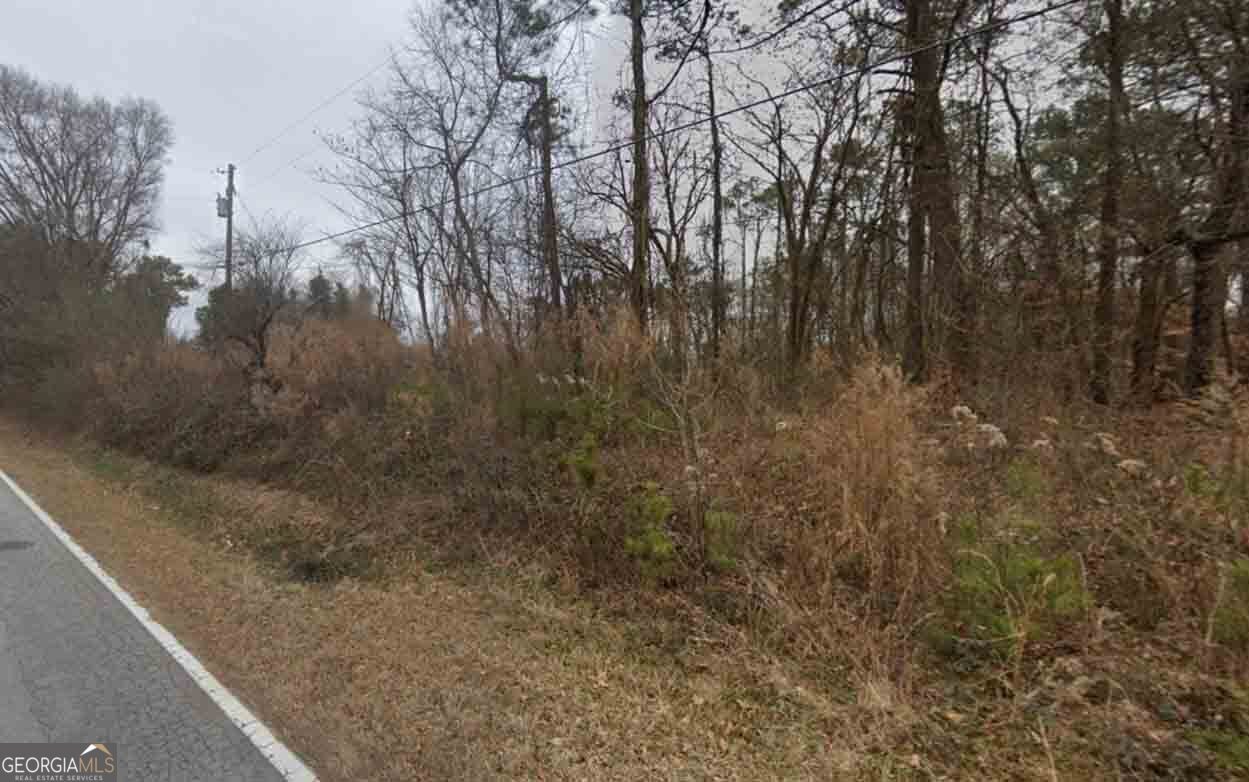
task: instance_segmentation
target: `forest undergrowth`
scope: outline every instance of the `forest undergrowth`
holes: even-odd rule
[[[957,394],[948,384],[913,385],[886,358],[868,357],[849,370],[820,360],[783,395],[746,363],[731,360],[698,370],[671,366],[623,315],[579,324],[577,362],[549,347],[515,358],[481,334],[455,333],[441,357],[402,345],[390,330],[367,317],[278,329],[265,377],[241,371],[230,355],[179,342],[86,367],[67,383],[83,402],[43,408],[79,413],[49,422],[90,444],[186,472],[268,486],[329,511],[217,515],[195,531],[259,561],[274,579],[321,585],[351,579],[387,586],[408,580],[414,558],[453,573],[541,562],[546,587],[633,625],[655,615],[690,634],[668,642],[669,651],[695,642],[699,627],[713,626],[737,647],[792,662],[809,693],[874,714],[867,744],[891,757],[920,758],[908,773],[937,776],[1181,779],[1236,778],[1249,772],[1247,660],[1249,655],[1249,464],[1245,464],[1249,405],[1235,386],[1215,385],[1198,399],[1138,410],[1065,402],[1056,394],[1000,381]]]

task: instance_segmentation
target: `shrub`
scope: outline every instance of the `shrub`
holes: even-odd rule
[[[611,433],[615,428],[616,423],[614,410],[608,400],[600,399],[595,393],[587,391],[569,399],[566,408],[568,423],[574,433],[583,432],[602,437]]]
[[[390,434],[361,423],[386,415],[392,404],[392,391],[407,370],[410,354],[390,328],[374,320],[362,318],[339,321],[307,321],[297,329],[286,324],[274,329],[268,364],[262,371],[245,370],[229,347],[211,351],[186,343],[161,343],[97,361],[90,371],[95,392],[90,406],[90,433],[102,442],[197,471],[232,466],[253,476],[298,475],[305,481],[314,477],[302,469],[312,462],[326,463],[326,449],[348,456],[358,465],[376,466],[390,455],[395,438],[368,439]],[[331,431],[333,422],[351,419],[356,424]]]
[[[1183,481],[1186,491],[1194,497],[1215,497],[1219,492],[1218,481],[1204,465],[1194,462],[1185,465],[1183,473]]]
[[[586,432],[576,444],[574,448],[566,454],[563,461],[565,466],[577,477],[584,488],[592,489],[598,476],[598,463],[597,459],[598,443],[596,436],[591,432]]]
[[[706,564],[715,572],[726,572],[732,570],[736,565],[740,549],[740,534],[738,517],[731,512],[719,510],[708,510],[702,517]]]
[[[1148,552],[1120,541],[1114,541],[1110,545],[1097,575],[1098,594],[1101,601],[1110,608],[1123,614],[1128,623],[1139,630],[1151,633],[1157,630],[1160,624],[1180,610],[1183,600],[1170,582],[1165,565],[1151,558]]]
[[[5,401],[20,405],[25,415],[43,425],[63,431],[75,431],[90,420],[86,413],[90,408],[95,388],[89,371],[85,371],[80,363],[58,363],[42,368],[28,380],[19,384],[14,389],[4,389]]]
[[[1217,470],[1197,462],[1191,462],[1185,465],[1182,475],[1185,491],[1193,498],[1204,501],[1205,504],[1223,514],[1244,515],[1245,510],[1249,507],[1249,473],[1237,458]]]
[[[635,495],[631,504],[634,532],[625,538],[625,550],[637,563],[644,578],[649,581],[667,581],[675,575],[677,560],[676,546],[667,529],[667,524],[674,511],[674,504],[657,483],[647,483],[642,488],[641,492]]]
[[[1031,504],[1043,501],[1050,493],[1051,489],[1049,479],[1038,464],[1029,460],[1015,460],[1007,467],[1004,479],[1006,491],[1014,499]]]
[[[1211,753],[1224,769],[1239,776],[1249,774],[1249,737],[1237,731],[1199,729],[1188,732],[1189,738],[1196,744]]]
[[[644,375],[643,369],[652,359],[653,345],[648,337],[640,328],[636,318],[627,306],[621,306],[602,320],[595,319],[585,312],[580,312],[575,325],[582,347],[582,359],[586,375],[595,386],[623,388]]]
[[[941,651],[977,657],[988,651],[1006,659],[1019,659],[1032,645],[1058,640],[1063,633],[1086,614],[1091,601],[1084,587],[1078,562],[1070,556],[1045,557],[1026,545],[1002,543],[987,552],[969,549],[963,551],[955,558],[952,583],[946,593],[942,620],[933,639]]]
[[[499,418],[512,424],[521,436],[544,440],[554,440],[559,434],[561,426],[568,416],[566,401],[558,393],[526,380],[514,384],[500,400]]]
[[[286,412],[293,420],[283,421],[288,426],[309,412],[330,413],[349,407],[366,414],[385,409],[390,391],[398,384],[405,373],[408,353],[392,328],[373,318],[359,317],[334,321],[309,320],[294,328],[283,326],[274,329],[268,367],[276,386],[300,404],[291,404],[283,411],[271,411],[276,415]]]
[[[92,371],[97,392],[91,406],[90,434],[107,444],[192,469],[215,469],[231,457],[236,448],[249,440],[257,423],[245,410],[246,388],[240,375],[216,358],[186,343],[171,343],[97,363]]]
[[[1249,558],[1242,557],[1226,568],[1222,575],[1217,601],[1211,617],[1210,632],[1212,639],[1237,651],[1249,652]]]

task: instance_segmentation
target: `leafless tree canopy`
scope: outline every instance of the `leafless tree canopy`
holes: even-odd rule
[[[125,99],[114,105],[102,99],[85,99],[71,88],[41,83],[21,70],[0,64],[0,222],[23,226],[38,233],[45,241],[75,248],[79,263],[89,266],[111,267],[122,262],[123,257],[157,227],[156,211],[166,158],[173,140],[171,124],[157,106],[142,99]]]
[[[264,372],[267,363],[272,327],[286,315],[297,316],[304,252],[298,247],[303,238],[301,226],[293,219],[266,217],[241,229],[236,233],[233,258],[234,268],[234,286],[231,290],[222,286],[211,290],[209,304],[198,311],[202,341],[211,345],[240,344],[248,353],[248,365],[253,371]],[[203,250],[208,266],[216,268],[223,264],[224,246]]]
[[[1060,387],[1102,402],[1155,391],[1169,379],[1195,392],[1210,381],[1218,347],[1235,363],[1220,313],[1246,273],[1229,255],[1245,234],[1246,94],[1243,16],[1228,0],[1108,2],[1050,8],[1030,0],[786,3],[775,13],[729,3],[618,3],[630,47],[603,134],[574,133],[577,75],[566,76],[579,5],[562,15],[551,5],[485,0],[423,5],[414,12],[408,41],[393,60],[389,85],[362,97],[356,129],[331,141],[340,163],[325,175],[350,197],[344,211],[362,222],[383,221],[345,247],[389,302],[386,317],[406,309],[433,346],[453,319],[499,334],[514,348],[539,330],[543,314],[620,301],[680,364],[720,356],[722,340],[737,344],[738,356],[793,379],[816,357],[847,366],[874,349],[898,354],[914,380],[947,375],[968,386],[1016,370],[1012,355],[1026,347]],[[1186,369],[1159,366],[1159,334],[1175,316],[1191,278]],[[750,109],[711,121],[716,108],[743,104]]]

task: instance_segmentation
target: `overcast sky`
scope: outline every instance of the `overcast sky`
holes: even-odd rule
[[[330,204],[334,190],[316,182],[308,173],[328,159],[315,131],[343,131],[357,110],[350,91],[254,155],[254,151],[341,89],[373,70],[360,87],[384,82],[388,46],[402,42],[412,0],[3,0],[0,27],[0,62],[22,67],[41,80],[72,85],[85,95],[144,97],[156,101],[174,122],[175,140],[166,174],[160,232],[152,250],[184,264],[195,262],[195,248],[224,235],[224,222],[216,217],[215,196],[224,190],[224,176],[216,172],[232,161],[239,166],[236,182],[243,206],[258,218],[268,211],[305,220],[312,236],[347,227]],[[599,82],[613,83],[623,46],[610,33],[598,40],[592,53]],[[192,306],[176,313],[172,326],[182,334],[194,329]],[[332,242],[313,249],[328,259],[335,253]],[[247,220],[247,210],[236,209],[236,218]]]

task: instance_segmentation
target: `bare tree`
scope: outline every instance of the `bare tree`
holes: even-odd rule
[[[440,180],[441,169],[414,140],[417,131],[407,126],[408,115],[398,97],[386,94],[367,94],[359,100],[364,114],[354,122],[350,134],[326,137],[326,143],[337,158],[337,164],[321,172],[322,180],[342,188],[349,201],[339,208],[347,216],[362,223],[379,223],[361,237],[371,259],[380,255],[395,261],[381,268],[370,262],[366,270],[377,285],[384,283],[388,291],[378,299],[391,302],[392,315],[407,311],[404,301],[409,290],[416,297],[420,332],[430,346],[437,347],[437,338],[433,327],[431,261],[438,247],[438,235],[431,225],[435,213],[425,204],[440,200],[435,180]],[[359,249],[354,240],[348,246]]]
[[[101,268],[107,274],[116,270],[126,250],[134,248],[154,230],[164,163],[173,139],[170,122],[155,104],[139,99],[126,99],[115,105],[102,99],[86,100],[71,88],[44,84],[20,70],[0,65],[0,223],[27,226],[76,265]]]
[[[687,114],[680,107],[664,103],[650,113],[657,140],[653,148],[654,171],[659,189],[660,209],[648,233],[654,249],[662,261],[668,282],[666,307],[669,315],[669,326],[672,350],[679,367],[684,367],[689,358],[691,256],[688,246],[691,231],[709,191],[711,170],[701,154],[693,133],[679,134],[665,132],[681,124]]]
[[[451,224],[437,221],[438,230],[444,232],[454,250],[458,272],[466,270],[481,306],[481,327],[489,330],[495,317],[503,330],[507,346],[515,358],[517,348],[513,324],[492,287],[491,248],[482,242],[485,224],[481,222],[481,198],[472,187],[490,173],[490,166],[481,158],[502,108],[505,81],[500,77],[492,54],[475,49],[457,34],[449,10],[415,11],[412,18],[414,39],[409,51],[411,68],[395,63],[396,92],[407,108],[402,131],[440,167],[448,184]],[[464,302],[453,302],[458,317],[465,316]]]
[[[1208,211],[1195,230],[1181,224],[1172,235],[1173,241],[1186,247],[1193,257],[1193,279],[1190,344],[1184,375],[1185,388],[1190,394],[1198,392],[1211,381],[1214,348],[1223,319],[1227,293],[1226,272],[1219,260],[1221,250],[1249,236],[1249,231],[1240,215],[1249,192],[1249,156],[1245,141],[1249,136],[1249,30],[1243,5],[1231,0],[1203,0],[1173,8],[1167,19],[1182,45],[1185,65],[1209,97],[1212,133],[1201,139],[1212,169]]]
[[[843,200],[845,184],[861,153],[860,127],[865,115],[866,75],[859,71],[854,76],[805,93],[791,105],[777,106],[770,116],[748,113],[750,123],[760,138],[735,144],[754,163],[770,173],[778,200],[778,249],[784,249],[786,289],[785,362],[791,374],[807,360],[812,341],[812,318],[818,296],[817,284],[824,274],[840,217],[846,212]],[[844,43],[834,44],[829,60],[844,66],[864,54],[864,49]],[[796,67],[790,77],[797,83],[806,79]]]
[[[905,9],[906,43],[913,53],[910,59],[913,102],[909,119],[912,138],[912,211],[921,210],[928,230],[927,245],[932,255],[932,283],[929,299],[934,317],[925,332],[940,344],[948,340],[948,351],[955,374],[966,378],[972,375],[975,309],[974,296],[966,278],[958,188],[952,165],[953,157],[947,136],[941,88],[946,66],[945,47],[939,46],[942,34],[954,30],[965,5],[956,5],[952,11],[935,8],[933,0],[907,0]],[[911,225],[910,234],[913,245],[922,242],[922,225]],[[922,248],[912,248],[911,270],[921,261]],[[913,321],[908,328],[913,342],[918,326]],[[919,215],[911,214],[913,223],[919,219]]]
[[[253,381],[270,382],[267,363],[273,326],[283,315],[294,312],[297,275],[303,264],[303,253],[300,248],[302,228],[297,224],[286,219],[262,219],[262,221],[236,232],[234,290],[229,292],[223,286],[210,290],[209,303],[197,311],[201,340],[212,345],[239,345],[245,350],[247,358],[244,369]],[[203,250],[208,265],[215,267],[219,264],[223,248]]]
[[[384,233],[374,241],[369,241],[369,237],[358,237],[342,246],[344,254],[355,266],[357,277],[365,287],[374,294],[376,308],[374,314],[381,321],[396,327],[401,326],[406,314],[403,304],[403,286],[400,275],[399,253],[400,247],[389,233]]]
[[[521,126],[527,141],[538,150],[540,163],[541,207],[541,253],[547,276],[547,298],[557,313],[561,309],[564,283],[560,260],[554,182],[554,157],[557,140],[557,107],[549,61],[559,45],[561,36],[574,24],[592,15],[593,7],[585,0],[563,0],[553,3],[535,3],[530,0],[449,0],[460,20],[486,46],[493,52],[498,75],[505,83],[524,86],[534,94],[522,114]]]

